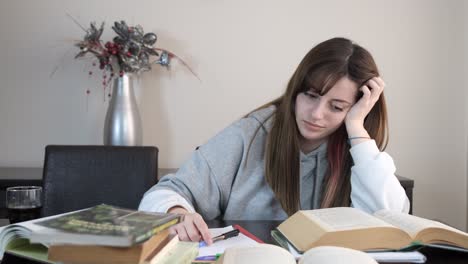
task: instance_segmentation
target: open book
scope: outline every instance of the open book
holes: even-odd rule
[[[459,230],[438,222],[407,214],[385,210],[378,211],[373,216],[355,208],[345,207],[331,208],[299,211],[287,219],[276,228],[283,237],[301,253],[313,247],[330,245],[362,250],[390,249],[397,250],[413,245],[414,243],[448,248],[462,251],[468,249],[468,234]]]
[[[367,251],[366,254],[373,258],[373,259],[379,263],[383,262],[384,263],[396,263],[425,263],[427,259],[423,254],[418,251],[414,250],[410,251],[390,251],[386,250],[382,251],[374,251]],[[290,252],[297,260],[301,259],[304,255],[303,253],[299,253],[281,234],[278,230],[274,229],[275,230],[271,230],[271,235],[276,244],[284,248]]]
[[[225,253],[216,261],[216,264],[235,264],[239,263],[246,264],[297,264],[296,259],[286,250],[278,246],[266,244],[259,244],[259,245],[248,247],[235,247],[226,249]],[[350,264],[378,264],[375,260],[363,252],[346,248],[338,247],[325,246],[323,247],[319,247],[308,250],[299,260],[298,264],[315,264],[319,263],[324,264],[339,264],[343,263]]]

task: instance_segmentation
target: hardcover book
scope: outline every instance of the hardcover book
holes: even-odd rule
[[[169,242],[175,239],[178,240],[176,236],[170,234],[168,229],[167,229],[160,232],[144,242],[128,247],[94,246],[96,245],[75,245],[63,244],[51,245],[48,250],[48,260],[66,263],[106,264],[143,263],[143,261],[155,251],[159,251],[167,246]]]
[[[90,208],[58,215],[14,224],[6,226],[0,228],[0,259],[8,245],[18,239],[25,238],[31,242],[49,246],[55,244],[84,245],[93,245],[123,247],[129,247],[142,242],[156,234],[179,222],[182,216],[175,214],[169,214],[142,212],[120,208],[108,205],[100,205]]]
[[[414,248],[414,244],[435,247],[443,247],[448,249],[464,251],[468,250],[468,234],[442,223],[403,213],[386,210],[381,210],[372,215],[355,208],[345,207],[311,210],[305,210],[296,212],[277,227],[281,235],[300,253],[317,246],[338,246],[361,250],[380,250],[384,249],[401,250]]]
[[[120,208],[103,204],[72,213],[34,222],[34,225],[46,227],[31,233],[30,240],[33,243],[58,244],[93,245],[115,246],[128,247],[146,240],[161,231],[179,222],[181,216],[176,214],[156,213],[151,213]]]

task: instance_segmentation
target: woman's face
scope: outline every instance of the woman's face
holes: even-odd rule
[[[297,94],[295,108],[296,122],[301,135],[300,140],[301,150],[305,153],[312,151],[325,141],[328,137],[339,128],[344,121],[347,113],[355,102],[358,90],[357,84],[346,77],[342,77],[325,95],[321,96],[312,89],[306,92]]]

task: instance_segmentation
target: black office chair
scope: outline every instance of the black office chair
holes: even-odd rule
[[[50,145],[46,147],[43,174],[43,194],[44,198],[41,216],[47,216],[82,209],[102,203],[133,209],[137,209],[144,192],[157,183],[158,163],[158,149],[154,147],[95,146],[66,146]]]

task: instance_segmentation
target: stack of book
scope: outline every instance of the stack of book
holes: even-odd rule
[[[168,263],[189,263],[198,255],[198,243],[180,242],[177,236],[170,233],[168,228],[180,221],[181,216],[174,214],[151,213],[125,209],[103,204],[90,208],[66,214],[44,218],[9,226],[0,231],[0,249],[6,249],[6,255],[11,254],[48,263],[58,262],[63,263],[90,264],[97,263],[149,263],[153,264]],[[174,262],[174,256],[177,256],[177,262]]]

